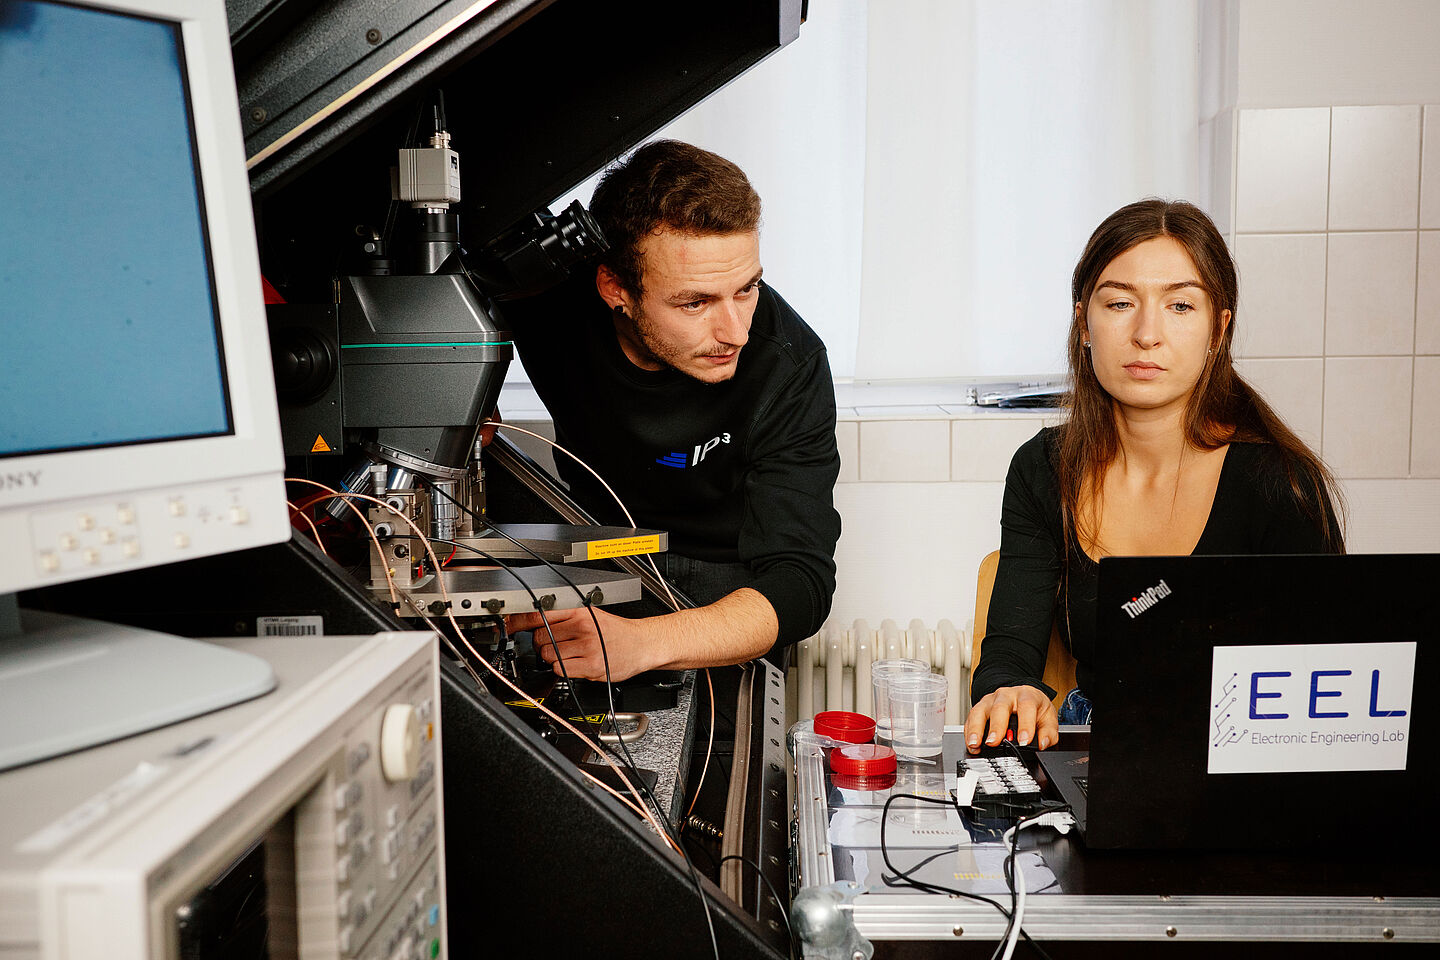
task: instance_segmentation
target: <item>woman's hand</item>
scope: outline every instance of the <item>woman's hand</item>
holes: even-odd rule
[[[1032,686],[1013,686],[1000,688],[984,697],[972,707],[965,721],[965,741],[969,754],[977,754],[981,746],[981,736],[985,735],[985,745],[992,746],[1000,742],[1014,714],[1017,743],[1023,746],[1038,738],[1037,747],[1042,750],[1058,742],[1058,716],[1052,700],[1041,690]]]

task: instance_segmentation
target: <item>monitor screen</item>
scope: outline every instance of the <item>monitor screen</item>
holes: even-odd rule
[[[0,594],[281,541],[290,533],[283,486],[283,456],[225,5],[218,0],[0,0],[0,445]]]
[[[87,0],[71,2],[0,1],[0,404],[0,661],[0,769],[31,763],[260,696],[275,684],[265,661],[214,645],[111,624],[98,604],[83,611],[94,620],[20,608],[14,592],[152,567],[146,591],[163,611],[167,564],[284,541],[289,535],[279,423],[225,8],[221,0]]]
[[[37,2],[0,2],[0,155],[0,204],[11,227],[0,232],[0,295],[5,359],[0,359],[0,456],[230,433],[232,429],[201,183],[198,177],[192,107],[179,24],[107,11]]]

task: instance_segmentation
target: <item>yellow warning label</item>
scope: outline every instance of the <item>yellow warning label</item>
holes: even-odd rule
[[[332,448],[327,444],[322,435],[318,433],[310,452],[315,453],[330,452]]]
[[[583,722],[597,725],[603,723],[607,718],[606,714],[602,713],[585,716],[572,716],[567,719],[573,722]],[[505,701],[506,706],[525,708],[538,709],[540,705],[524,700]]]
[[[660,547],[658,534],[652,535],[593,541],[588,544],[586,559],[592,560],[650,553],[658,551]]]

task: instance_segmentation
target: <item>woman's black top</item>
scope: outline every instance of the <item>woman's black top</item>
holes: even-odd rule
[[[1094,690],[1092,669],[1095,640],[1098,566],[1075,542],[1068,545],[1068,577],[1060,563],[1064,541],[1055,460],[1060,428],[1046,428],[1021,446],[1011,461],[1002,504],[1000,557],[990,604],[981,660],[971,685],[974,701],[1002,686],[1029,685],[1055,693],[1041,682],[1053,623],[1059,618],[1061,633],[1077,660],[1077,682],[1081,690]],[[1301,554],[1333,552],[1320,525],[1293,492],[1281,448],[1272,444],[1232,442],[1226,453],[1211,511],[1192,555]],[[1335,545],[1342,542],[1328,497],[1322,507]]]

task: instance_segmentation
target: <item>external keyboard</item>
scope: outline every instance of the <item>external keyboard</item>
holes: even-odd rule
[[[973,797],[975,803],[996,804],[1023,804],[1040,799],[1041,790],[1021,759],[1012,754],[1000,755],[986,755],[968,756],[956,761],[957,778],[973,771],[977,774],[978,780]]]

